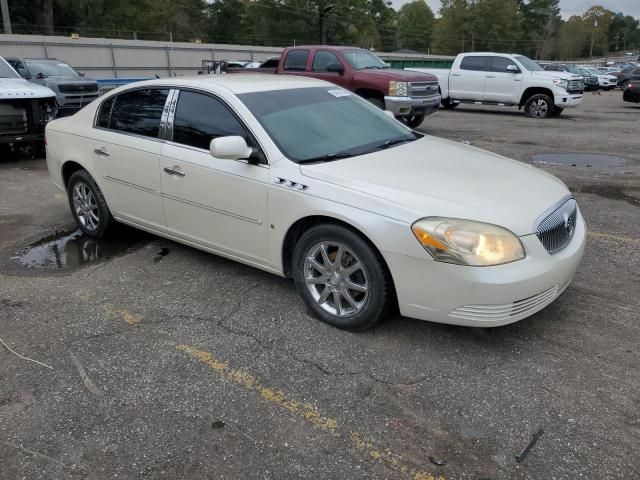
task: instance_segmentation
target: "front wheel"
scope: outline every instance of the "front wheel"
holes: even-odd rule
[[[414,129],[420,126],[423,122],[425,118],[425,114],[418,114],[420,115],[415,115],[407,117],[403,117],[402,120],[406,125],[413,129]]]
[[[370,328],[390,313],[394,302],[394,291],[392,281],[383,260],[370,244],[358,234],[343,226],[330,224],[313,226],[304,233],[296,245],[293,260],[293,275],[298,292],[312,312],[322,321],[339,328],[354,331]]]
[[[72,174],[68,182],[67,189],[69,201],[72,213],[80,229],[87,235],[94,238],[103,238],[114,221],[101,191],[96,183],[89,173],[85,170],[78,170]]]
[[[549,118],[552,114],[553,108],[555,108],[553,101],[547,94],[534,94],[525,103],[524,107],[525,113],[528,117],[535,118]]]

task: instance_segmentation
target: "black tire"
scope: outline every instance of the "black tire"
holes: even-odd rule
[[[621,83],[620,87],[622,91],[623,89],[623,91],[627,88],[629,81],[630,80],[625,80]]]
[[[68,197],[70,208],[76,222],[81,230],[88,236],[99,239],[104,237],[108,232],[114,221],[103,195],[97,184],[88,172],[82,169],[73,173],[68,181],[67,188]],[[74,203],[74,194],[77,195],[77,200],[81,203],[77,209]],[[78,195],[79,191],[84,192],[86,196]]]
[[[448,109],[452,109],[456,108],[459,104],[460,103],[456,103],[452,102],[448,97],[447,99],[443,99],[441,102],[443,108]]]
[[[558,117],[562,113],[564,109],[556,106],[555,105],[552,109],[550,116],[551,117]]]
[[[385,105],[384,100],[381,99],[376,97],[365,97],[365,99],[375,106],[381,109],[381,110],[385,110]]]
[[[322,321],[338,328],[353,331],[360,331],[370,328],[391,313],[396,304],[393,282],[383,259],[371,244],[357,233],[344,226],[332,224],[320,224],[312,227],[305,232],[295,246],[292,268],[294,280],[298,292],[313,314]],[[345,281],[354,286],[366,286],[366,293],[343,286]],[[349,297],[361,306],[358,308],[347,300],[347,296],[343,296],[343,288],[348,291]],[[338,268],[336,267],[339,245],[343,247]],[[330,266],[323,273],[314,266]],[[325,280],[307,284],[309,278]],[[356,268],[358,263],[362,267],[349,274],[349,268]],[[336,296],[333,292],[337,294],[340,307],[336,308]],[[316,259],[315,263],[310,262],[309,258]],[[336,270],[339,274],[336,278]]]
[[[420,115],[415,115],[407,117],[402,117],[402,121],[408,126],[412,129],[414,129],[420,126],[423,122],[425,118],[425,114],[418,114]]]
[[[535,94],[527,99],[524,105],[525,114],[531,118],[547,118],[551,116],[554,106],[553,100],[547,94]]]

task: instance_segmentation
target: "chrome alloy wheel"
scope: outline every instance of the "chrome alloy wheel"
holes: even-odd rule
[[[312,297],[322,309],[331,314],[340,317],[350,317],[361,311],[367,303],[369,296],[368,276],[365,267],[355,255],[343,244],[330,241],[324,241],[313,246],[307,253],[304,263],[304,277],[306,286]]]
[[[78,181],[73,188],[72,198],[74,210],[79,221],[88,231],[97,231],[100,222],[98,205],[93,193],[87,184],[81,181]]]
[[[535,100],[532,104],[530,108],[532,115],[536,117],[544,117],[546,114],[549,108],[548,102],[540,98],[540,99]]]

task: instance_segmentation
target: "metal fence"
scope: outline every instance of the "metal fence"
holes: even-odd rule
[[[95,78],[124,78],[128,77],[145,78],[157,75],[162,77],[171,76],[193,75],[202,69],[202,61],[237,60],[260,61],[281,54],[283,48],[218,44],[200,44],[185,42],[180,42],[90,38],[74,38],[58,36],[20,35],[0,34],[0,56],[54,58],[67,62],[75,68]],[[454,57],[401,53],[377,53],[380,57],[398,67],[407,62],[413,64],[418,63],[422,66],[443,65],[451,61]]]

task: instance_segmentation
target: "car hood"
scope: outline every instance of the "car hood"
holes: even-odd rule
[[[374,196],[397,205],[406,212],[397,218],[411,222],[426,216],[437,216],[468,219],[499,225],[509,229],[519,236],[534,233],[534,224],[541,214],[569,193],[567,187],[555,177],[531,166],[473,147],[435,137],[426,136],[419,140],[370,154],[334,161],[300,166],[302,175]]]
[[[406,81],[412,81],[416,82],[421,81],[437,81],[437,77],[431,74],[397,69],[362,69],[356,71],[356,75],[368,76],[375,77],[387,80]]]
[[[47,98],[56,96],[54,92],[48,88],[40,85],[29,82],[27,80],[16,78],[0,78],[0,99],[31,98]]]
[[[534,71],[531,75],[535,77],[537,76],[539,77],[556,78],[568,80],[578,80],[582,78],[582,75],[574,74],[569,72],[549,71]]]
[[[58,84],[63,84],[68,83],[93,85],[97,83],[96,80],[89,78],[85,77],[69,76],[48,76],[43,79],[45,81],[54,82]]]

